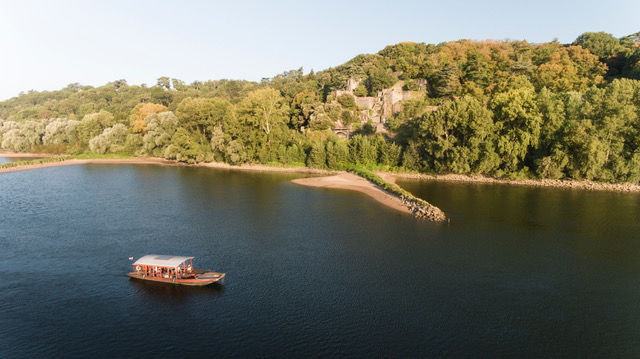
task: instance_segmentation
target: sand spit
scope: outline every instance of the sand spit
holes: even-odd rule
[[[387,206],[404,213],[410,214],[412,213],[402,202],[400,198],[384,191],[365,179],[350,173],[338,173],[340,174],[330,176],[301,178],[292,180],[293,183],[306,186],[326,188],[343,189],[351,190],[363,193],[371,197],[377,201]]]

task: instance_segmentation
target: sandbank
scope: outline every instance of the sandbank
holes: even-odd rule
[[[313,187],[340,189],[345,189],[360,192],[369,196],[380,203],[404,213],[410,214],[412,213],[402,202],[400,198],[384,191],[365,179],[356,175],[349,173],[340,173],[336,175],[321,177],[312,177],[295,179],[291,181],[296,184]]]

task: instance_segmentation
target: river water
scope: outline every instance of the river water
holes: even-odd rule
[[[442,208],[452,219],[450,224],[423,223],[387,208],[365,196],[347,191],[301,187],[288,182],[294,175],[248,173],[201,168],[142,165],[82,165],[0,174],[0,357],[330,357],[545,357],[639,357],[640,349],[640,195],[486,185],[402,182],[402,186]],[[196,267],[227,272],[226,285],[194,288],[139,282],[128,278],[129,256],[139,257],[148,253],[196,255]]]

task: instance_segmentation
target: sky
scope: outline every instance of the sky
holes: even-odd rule
[[[188,82],[227,78],[257,81],[292,69],[321,70],[342,64],[358,54],[378,52],[386,46],[404,41],[436,43],[461,39],[526,40],[530,42],[544,42],[556,39],[562,43],[570,43],[583,32],[604,31],[619,37],[640,31],[640,0],[528,1],[390,1],[350,1],[346,0],[302,1],[174,1],[119,1],[58,1],[0,0],[0,100],[17,96],[21,91],[61,89],[71,83],[99,86],[118,79],[126,79],[129,84],[155,84],[158,77],[167,76]]]

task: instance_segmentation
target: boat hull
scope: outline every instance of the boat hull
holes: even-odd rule
[[[155,282],[179,285],[194,286],[204,286],[209,285],[215,283],[222,284],[224,283],[225,273],[210,272],[206,272],[202,274],[198,274],[196,278],[183,279],[177,278],[166,278],[150,276],[147,276],[139,272],[129,272],[128,276],[135,279]]]

